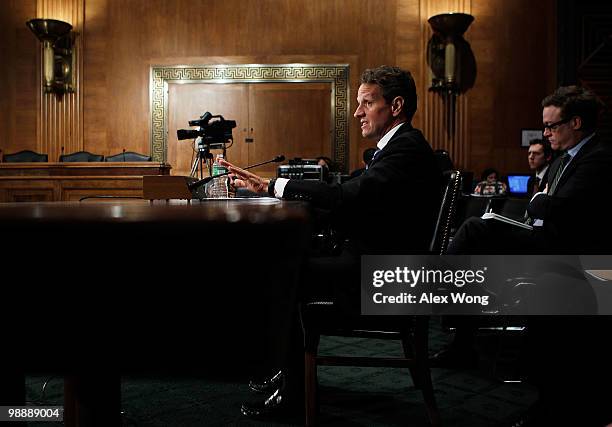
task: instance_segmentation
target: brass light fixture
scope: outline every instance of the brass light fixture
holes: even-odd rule
[[[462,13],[445,13],[430,17],[428,21],[434,32],[428,43],[427,60],[432,72],[432,78],[430,90],[439,93],[443,98],[446,106],[447,128],[449,136],[454,133],[454,121],[456,96],[466,91],[474,85],[476,74],[476,65],[474,55],[468,42],[464,40],[463,35],[475,18],[471,15]]]
[[[25,24],[36,36],[43,44],[43,83],[45,92],[50,93],[62,94],[68,92],[73,92],[75,87],[73,74],[75,57],[73,50],[74,42],[76,34],[71,31],[73,27],[68,23],[62,21],[51,19],[32,19]]]

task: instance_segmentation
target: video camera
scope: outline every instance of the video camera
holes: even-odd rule
[[[213,115],[209,112],[205,112],[199,119],[189,121],[189,126],[198,126],[200,129],[181,129],[177,130],[177,136],[178,140],[193,139],[200,137],[202,138],[204,144],[222,144],[229,140],[233,140],[232,129],[236,127],[236,121],[232,120],[226,120],[220,115]],[[209,121],[214,118],[220,119],[212,122]]]

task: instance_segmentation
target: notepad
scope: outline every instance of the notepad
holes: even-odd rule
[[[515,226],[523,228],[529,230],[533,230],[533,226],[523,223],[501,215],[492,212],[488,212],[483,214],[481,218],[487,220],[495,220],[499,221]]]
[[[612,270],[585,270],[589,275],[601,281],[612,281]]]

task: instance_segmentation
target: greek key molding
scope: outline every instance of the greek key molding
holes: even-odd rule
[[[150,132],[151,154],[154,161],[165,162],[167,158],[168,120],[168,83],[248,83],[281,82],[289,83],[326,82],[331,83],[331,122],[334,128],[332,146],[332,157],[337,164],[342,165],[344,170],[348,170],[348,151],[349,79],[349,64],[243,64],[241,65],[194,65],[152,66],[150,70],[150,109],[151,125]]]

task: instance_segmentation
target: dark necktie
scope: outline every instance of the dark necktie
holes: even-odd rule
[[[366,169],[368,169],[372,163],[376,158],[379,153],[380,153],[381,149],[377,149],[374,153],[372,158],[368,164],[367,166],[366,164]]]
[[[560,160],[560,164],[555,174],[555,176],[551,184],[547,194],[549,195],[553,195],[557,189],[558,183],[565,168],[570,160],[573,157],[566,152],[562,156]]]
[[[558,183],[565,168],[573,156],[566,152],[561,156],[560,161],[559,167],[556,171],[554,178],[547,192],[549,196],[553,195],[557,187]],[[533,225],[533,219],[529,217],[527,211],[525,213],[525,223],[529,225]]]

